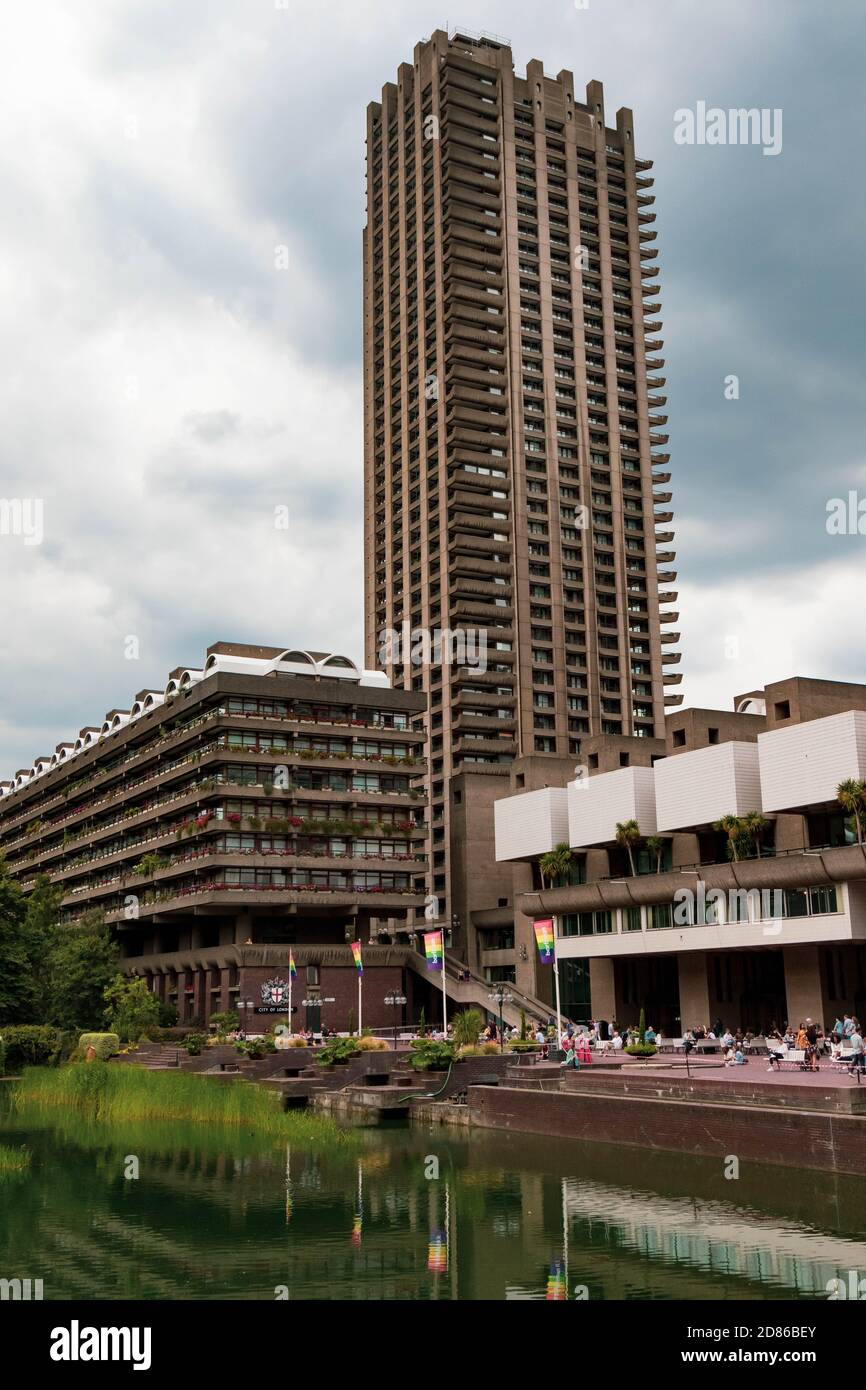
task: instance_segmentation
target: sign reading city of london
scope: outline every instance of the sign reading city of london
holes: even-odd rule
[[[261,993],[262,1005],[254,1010],[258,1014],[267,1014],[288,1011],[289,991],[289,982],[275,977],[261,984]]]

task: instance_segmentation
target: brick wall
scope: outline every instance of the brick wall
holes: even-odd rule
[[[821,1114],[683,1102],[556,1093],[533,1093],[501,1088],[474,1088],[469,1092],[470,1122],[481,1127],[635,1146],[646,1152],[671,1151],[717,1159],[721,1165],[728,1155],[736,1155],[741,1161],[861,1175],[866,1171],[866,1117]]]

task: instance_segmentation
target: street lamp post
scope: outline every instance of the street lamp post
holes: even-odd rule
[[[500,1024],[499,1028],[500,1042],[500,1054],[504,1049],[504,1041],[503,1037],[504,1023],[504,1004],[512,1002],[513,998],[512,994],[500,983],[496,990],[487,996],[492,1001],[498,1001],[499,1007],[499,1014]]]
[[[384,1002],[386,1006],[392,1006],[395,1008],[394,1023],[394,1047],[395,1053],[397,1048],[397,1020],[396,1009],[406,1005],[407,999],[405,995],[397,993],[391,993],[385,997]]]
[[[336,1002],[334,997],[313,996],[302,1000],[302,1005],[306,1008],[313,1008],[319,1011],[318,1018],[319,1028],[312,1030],[315,1038],[316,1031],[322,1037],[321,1009],[323,1004]]]

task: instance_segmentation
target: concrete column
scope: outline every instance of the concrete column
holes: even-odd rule
[[[189,1017],[189,1006],[187,1002],[186,988],[188,977],[185,971],[179,970],[177,974],[177,999],[178,1023],[183,1024],[187,1022]]]
[[[229,993],[230,985],[230,970],[227,966],[220,970],[220,976],[221,990],[219,998],[219,1012],[227,1012],[231,1006],[231,997]]]
[[[249,912],[242,912],[237,915],[235,926],[234,940],[236,944],[243,944],[249,938],[253,937],[251,916]]]
[[[695,833],[685,832],[672,835],[672,868],[676,869],[685,866],[692,867],[700,862],[700,850],[698,837]]]
[[[783,947],[788,1022],[794,1028],[808,1017],[825,1025],[819,954],[817,945],[793,945]]]
[[[205,1023],[209,1014],[210,999],[209,990],[210,977],[208,971],[200,967],[194,974],[193,981],[195,989],[194,1000],[194,1015]]]
[[[612,958],[591,957],[589,962],[590,976],[591,1010],[593,1019],[603,1019],[609,1022],[619,1018],[616,1011],[614,962]]]
[[[586,855],[586,880],[588,884],[610,877],[609,855],[607,849],[588,849]]]
[[[777,852],[802,849],[808,847],[808,830],[806,818],[798,814],[781,814],[776,817],[775,832],[775,847]]]
[[[681,1027],[684,1033],[699,1024],[711,1027],[710,1006],[707,967],[707,958],[704,952],[683,952],[678,958]]]

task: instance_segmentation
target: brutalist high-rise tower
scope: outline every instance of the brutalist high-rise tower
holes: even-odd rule
[[[632,113],[624,108],[606,125],[602,84],[592,81],[579,101],[570,71],[549,78],[535,59],[519,78],[507,44],[488,36],[435,31],[367,111],[367,223],[364,234],[366,664],[386,666],[396,684],[428,692],[431,884],[447,913],[459,915],[457,948],[473,962],[482,959],[471,926],[472,912],[504,906],[509,888],[492,856],[492,799],[507,792],[515,760],[533,759],[533,783],[561,781],[597,736],[661,739],[666,707],[680,702],[677,633],[661,630],[678,616],[660,607],[675,602],[670,500],[652,163],[635,152]]]

